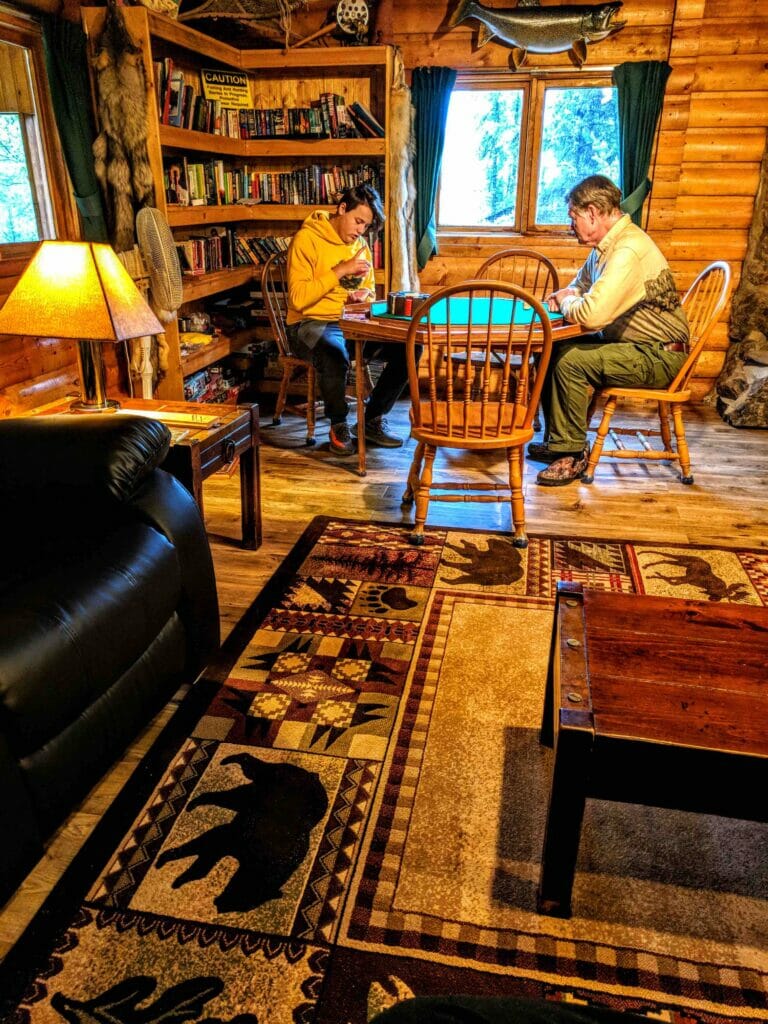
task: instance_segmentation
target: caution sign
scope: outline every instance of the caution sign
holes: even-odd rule
[[[201,69],[203,93],[205,99],[220,101],[222,107],[234,109],[241,109],[251,107],[250,91],[248,78],[246,74],[242,72],[207,69]]]

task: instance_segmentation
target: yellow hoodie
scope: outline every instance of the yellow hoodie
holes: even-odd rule
[[[288,253],[288,304],[287,323],[292,324],[308,319],[335,321],[340,318],[350,290],[341,284],[332,268],[338,264],[359,255],[367,259],[371,265],[368,275],[356,288],[376,290],[370,249],[362,237],[349,244],[343,242],[331,225],[328,212],[317,210],[308,216],[293,238]]]

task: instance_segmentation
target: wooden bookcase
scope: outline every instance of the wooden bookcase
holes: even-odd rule
[[[382,197],[386,214],[389,206],[386,174],[389,162],[389,138],[291,138],[267,137],[242,139],[161,124],[155,79],[155,62],[170,58],[190,81],[204,68],[241,71],[247,74],[254,108],[309,107],[323,93],[335,93],[365,105],[387,129],[393,65],[392,47],[380,46],[302,48],[295,50],[240,50],[143,7],[122,7],[122,12],[133,40],[141,50],[147,77],[148,153],[155,185],[155,205],[165,216],[178,241],[223,225],[247,234],[291,236],[318,204],[198,205],[183,206],[167,204],[164,183],[164,158],[196,160],[220,159],[236,167],[245,165],[279,173],[315,164],[354,167],[367,163],[381,164],[384,170]],[[180,353],[178,323],[168,324],[169,368],[157,389],[158,398],[183,399],[183,377],[222,358],[227,352],[243,345],[243,332],[231,340],[218,338],[209,351],[197,351],[191,359],[184,359]],[[261,267],[253,265],[225,269],[199,276],[184,276],[184,299],[180,313],[206,298],[258,279]],[[90,42],[99,35],[105,15],[105,8],[82,8],[83,25]],[[389,280],[389,236],[386,222],[382,238],[383,266],[376,271],[378,289],[386,294]]]

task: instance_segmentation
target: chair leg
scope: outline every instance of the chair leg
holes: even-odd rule
[[[309,447],[315,445],[315,396],[316,392],[315,383],[315,370],[313,366],[307,365],[307,400],[306,423],[306,442]]]
[[[586,419],[586,424],[588,430],[589,428],[597,406],[601,395],[600,389],[594,388],[588,407]]]
[[[507,448],[507,453],[511,502],[511,510],[513,526],[513,547],[524,548],[528,546],[528,540],[525,530],[524,498],[522,485],[523,477],[523,447]]]
[[[293,374],[291,367],[284,363],[283,368],[283,372],[272,421],[275,426],[281,423],[282,414],[286,404],[289,384]]]
[[[606,437],[609,429],[612,416],[617,404],[617,399],[614,397],[609,397],[606,401],[603,411],[602,419],[598,428],[590,454],[587,468],[585,474],[582,478],[582,483],[589,484],[593,483],[595,469],[601,455]]]
[[[424,454],[424,442],[419,442],[416,446],[414,454],[408,474],[407,484],[400,503],[405,506],[410,506],[414,504],[415,495],[419,485],[419,480]]]
[[[409,536],[410,543],[419,546],[424,543],[424,528],[427,516],[430,497],[430,490],[432,482],[433,466],[436,453],[436,449],[434,445],[425,444],[423,465],[416,493],[416,506],[414,526],[413,530]]]
[[[690,456],[684,428],[682,408],[680,404],[674,404],[672,410],[673,419],[677,448],[677,452],[680,464],[681,472],[680,480],[684,484],[693,484],[694,478],[690,471],[691,469]]]
[[[664,446],[665,451],[672,452],[671,434],[669,422],[669,404],[664,402],[658,402],[658,408],[660,429],[660,433]]]

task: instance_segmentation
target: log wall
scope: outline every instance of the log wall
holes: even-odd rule
[[[701,268],[716,258],[730,261],[737,285],[745,251],[768,126],[768,0],[677,0],[625,0],[621,15],[628,23],[618,34],[588,48],[588,68],[636,60],[667,60],[673,69],[668,81],[655,161],[651,169],[653,193],[646,205],[647,228],[667,256],[681,291],[686,289]],[[507,67],[509,48],[492,42],[477,50],[471,21],[446,33],[442,26],[450,6],[411,0],[380,4],[378,19],[383,41],[401,46],[407,70],[417,66],[442,65],[461,69]],[[494,250],[507,240],[447,236],[440,239],[439,252],[421,273],[421,285],[427,290],[465,278]],[[699,399],[710,391],[723,363],[728,337],[727,310],[699,363],[693,391]],[[588,253],[571,238],[535,238],[527,241],[553,260],[566,283]],[[571,68],[566,55],[530,55],[529,63],[548,68]]]
[[[631,60],[668,60],[673,70],[668,82],[654,166],[650,170],[655,185],[647,209],[647,228],[668,257],[681,290],[687,287],[701,268],[714,259],[728,259],[738,284],[766,140],[768,121],[768,0],[625,0],[621,15],[627,26],[611,38],[588,48],[588,67],[612,65]],[[401,48],[407,71],[417,66],[441,65],[459,68],[507,69],[510,49],[492,42],[478,50],[472,21],[446,32],[443,25],[455,0],[378,0],[375,42],[393,43]],[[12,414],[68,389],[74,381],[71,343],[15,339],[0,346],[0,414]],[[427,290],[470,276],[491,251],[511,242],[496,235],[493,240],[471,236],[441,238],[439,253],[422,272],[421,284]],[[727,313],[714,332],[700,362],[693,392],[700,398],[710,391],[723,362],[728,340]],[[533,244],[554,261],[564,282],[568,281],[588,251],[565,236],[519,240],[521,245]],[[305,22],[296,21],[297,35],[307,35],[319,28],[326,13],[312,5]],[[538,67],[573,69],[565,54],[533,56],[528,61]],[[0,260],[0,303],[12,284],[15,264]],[[29,0],[28,6],[45,7],[45,0]],[[67,13],[72,15],[72,0],[67,0]],[[505,0],[488,6],[506,6]]]

